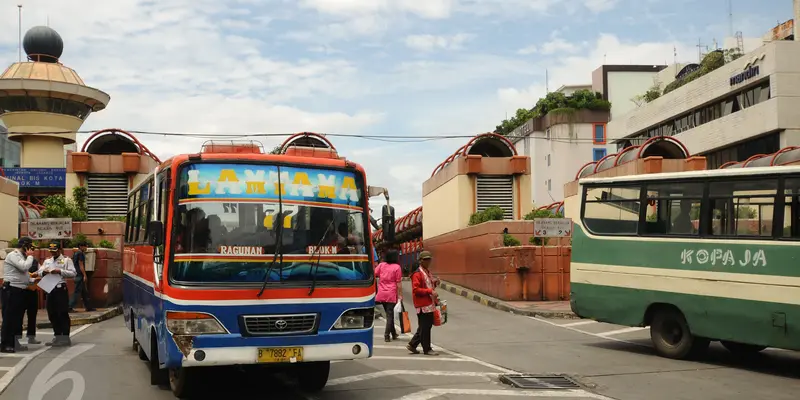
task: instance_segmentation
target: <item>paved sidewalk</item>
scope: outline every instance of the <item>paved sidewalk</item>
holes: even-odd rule
[[[569,301],[512,301],[506,302],[466,288],[447,282],[441,281],[440,288],[492,308],[517,314],[532,317],[536,316],[548,318],[559,318],[576,319],[578,318],[571,310]]]
[[[71,323],[72,326],[91,324],[107,320],[113,317],[121,314],[122,310],[121,306],[110,308],[99,308],[92,312],[78,311],[82,309],[75,309],[78,312],[70,313]],[[36,318],[36,327],[43,329],[52,327],[47,315],[46,309],[39,309]],[[23,328],[28,326],[27,315],[23,322]],[[0,322],[2,321],[2,317],[0,317]]]

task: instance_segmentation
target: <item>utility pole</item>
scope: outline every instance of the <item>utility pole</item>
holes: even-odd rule
[[[18,25],[19,33],[18,54],[19,62],[21,62],[22,58],[22,8],[22,4],[18,4]]]

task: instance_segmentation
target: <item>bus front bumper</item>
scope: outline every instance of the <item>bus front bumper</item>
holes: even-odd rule
[[[244,347],[224,347],[192,348],[187,356],[182,358],[181,367],[199,367],[245,365],[268,365],[272,363],[260,361],[258,355],[260,349],[264,349],[284,346],[242,346]],[[285,346],[286,347],[302,347],[303,351],[302,362],[366,359],[370,357],[370,349],[366,343],[353,342],[353,343],[320,344],[310,345]]]

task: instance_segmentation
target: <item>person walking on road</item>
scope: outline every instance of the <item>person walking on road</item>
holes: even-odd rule
[[[74,281],[75,285],[73,294],[69,302],[69,312],[75,312],[74,308],[80,295],[82,299],[85,311],[90,312],[95,310],[91,305],[88,293],[88,282],[85,265],[86,257],[85,255],[88,247],[85,242],[80,242],[78,245],[78,251],[74,252],[72,257],[72,261],[76,271],[76,275]]]
[[[26,350],[27,346],[21,345],[16,339],[17,332],[21,332],[24,315],[25,290],[30,283],[31,274],[27,271],[34,263],[33,250],[33,241],[27,237],[21,237],[18,242],[18,248],[6,256],[4,261],[3,282],[0,300],[2,304],[2,328],[0,328],[0,353],[14,353],[18,350]]]
[[[434,314],[435,308],[438,303],[438,296],[434,288],[438,286],[439,280],[431,276],[429,269],[432,258],[430,251],[422,251],[419,255],[419,266],[411,275],[413,299],[414,306],[416,310],[418,318],[418,328],[415,334],[407,346],[407,349],[414,354],[419,354],[417,348],[421,343],[424,355],[437,356],[440,355],[432,349],[431,338],[431,333],[434,322]]]
[[[43,276],[49,274],[55,274],[60,276],[60,280],[47,296],[47,306],[48,317],[52,325],[54,333],[54,337],[52,341],[44,344],[48,346],[71,346],[71,341],[69,336],[71,322],[69,314],[69,299],[67,286],[64,278],[73,278],[77,275],[71,259],[63,256],[61,246],[56,242],[51,242],[48,247],[51,257],[46,260],[36,275]]]
[[[382,304],[387,319],[384,337],[386,342],[393,340],[397,340],[399,336],[395,328],[394,313],[394,309],[398,302],[402,301],[402,273],[400,265],[398,264],[399,256],[397,250],[392,249],[387,252],[385,256],[385,262],[379,263],[375,270],[375,277],[379,279],[378,286],[378,291],[376,297],[376,302]]]

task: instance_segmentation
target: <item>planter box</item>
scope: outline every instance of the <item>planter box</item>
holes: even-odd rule
[[[523,174],[527,171],[528,167],[528,157],[522,156],[512,156],[510,161],[513,174]]]
[[[140,155],[136,153],[122,153],[123,168],[124,172],[129,173],[135,173],[139,171],[140,163]]]
[[[479,174],[482,170],[482,157],[479,155],[467,155],[466,158],[467,174]]]
[[[81,172],[85,173],[90,171],[90,154],[85,152],[74,152],[70,154],[72,158],[72,168],[74,172]]]

